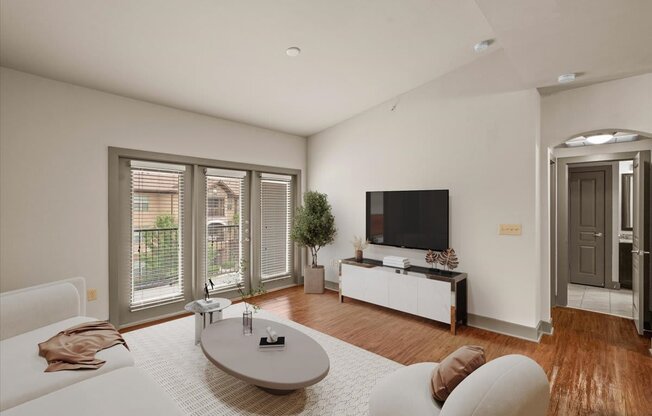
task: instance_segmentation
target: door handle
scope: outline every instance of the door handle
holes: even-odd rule
[[[603,233],[599,232],[598,233],[594,233],[594,236],[597,237],[602,237],[603,235]]]
[[[632,250],[631,253],[636,254],[638,254],[642,256],[642,255],[646,254],[650,254],[650,252],[649,251],[639,250]]]

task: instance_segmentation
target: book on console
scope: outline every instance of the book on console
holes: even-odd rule
[[[409,260],[403,261],[399,261],[391,259],[384,259],[383,264],[384,266],[388,266],[401,268],[405,268],[410,267],[410,264]]]
[[[259,344],[259,348],[264,349],[277,349],[284,348],[285,346],[285,337],[283,336],[279,336],[275,342],[268,342],[268,341],[267,337],[261,337],[260,340]]]

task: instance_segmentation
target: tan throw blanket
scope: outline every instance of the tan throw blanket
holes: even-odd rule
[[[104,365],[105,361],[95,358],[96,352],[121,344],[128,348],[127,344],[121,335],[111,323],[100,321],[95,321],[74,326],[59,333],[48,340],[39,344],[39,355],[45,358],[49,365],[44,372],[51,372],[64,370],[97,369]]]

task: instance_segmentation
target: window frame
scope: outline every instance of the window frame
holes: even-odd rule
[[[198,284],[203,277],[198,270],[203,258],[200,248],[199,239],[204,237],[203,233],[198,232],[201,208],[205,209],[205,203],[200,203],[202,194],[201,189],[205,181],[202,173],[203,169],[208,168],[246,171],[250,180],[248,194],[250,202],[249,214],[250,218],[249,265],[245,283],[246,288],[259,287],[262,283],[260,277],[260,205],[255,195],[260,195],[260,173],[288,175],[293,177],[293,208],[299,206],[303,188],[302,171],[298,169],[245,163],[171,154],[115,147],[108,147],[109,190],[108,194],[109,228],[109,321],[120,328],[134,325],[152,320],[184,313],[183,302],[172,303],[171,312],[153,317],[145,316],[140,320],[126,322],[121,308],[120,277],[122,241],[124,237],[122,229],[124,203],[121,199],[120,180],[120,162],[129,159],[162,163],[183,164],[188,165],[191,177],[186,182],[188,195],[192,199],[186,210],[186,216],[193,224],[187,228],[187,235],[192,237],[191,249],[184,251],[193,253],[187,263],[186,272],[191,273],[191,294],[193,299],[201,299],[203,295],[203,285]],[[277,279],[266,280],[263,286],[268,290],[296,285],[302,281],[303,270],[307,257],[304,250],[293,244],[292,263],[292,272],[290,276]],[[214,292],[221,297],[236,298],[239,293],[233,288]]]

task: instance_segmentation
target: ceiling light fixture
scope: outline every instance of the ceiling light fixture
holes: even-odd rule
[[[596,135],[588,136],[587,141],[592,144],[603,144],[608,142],[613,139],[614,136],[611,134],[600,134]]]
[[[491,44],[493,44],[494,40],[495,39],[489,39],[476,43],[473,48],[475,52],[479,53],[484,51],[488,49]]]
[[[561,83],[569,83],[575,81],[576,79],[577,74],[575,73],[570,73],[566,74],[563,74],[558,77],[558,82]]]
[[[295,57],[299,55],[301,53],[301,49],[298,47],[288,47],[286,51],[287,56],[291,57]]]
[[[568,140],[565,142],[567,146],[572,147],[581,146],[585,145],[586,137],[582,136],[578,136]]]
[[[622,132],[614,135],[614,139],[616,143],[634,141],[638,139],[638,135],[636,134],[622,133]]]

